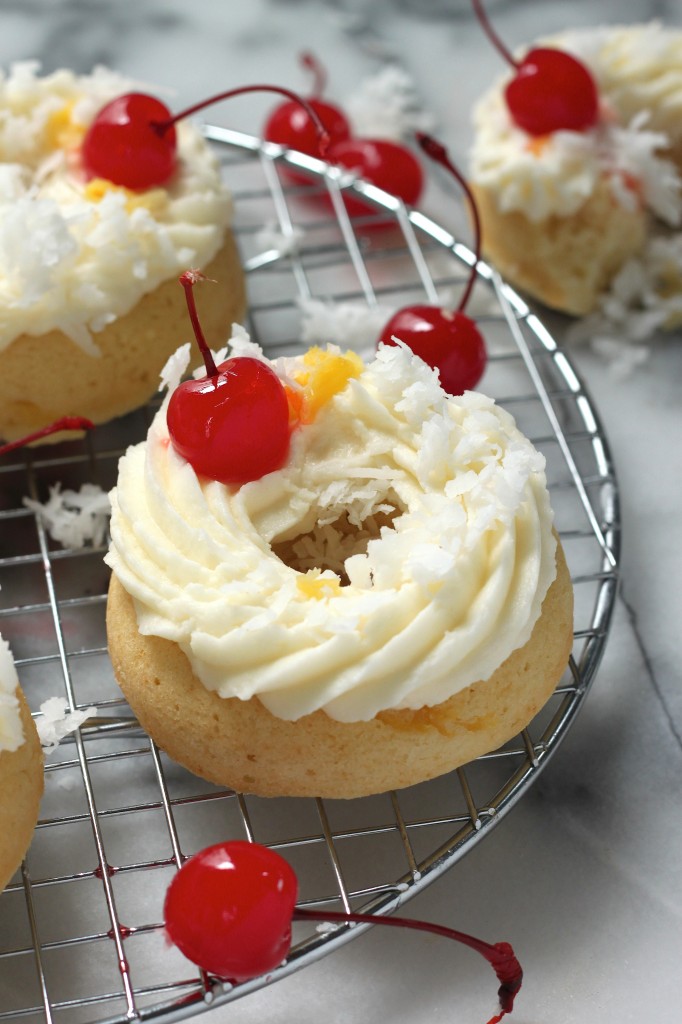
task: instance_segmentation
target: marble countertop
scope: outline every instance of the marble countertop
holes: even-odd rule
[[[631,374],[617,379],[612,366],[586,346],[572,355],[590,390],[611,444],[620,483],[623,525],[622,587],[610,639],[591,696],[549,768],[513,812],[467,857],[406,906],[408,916],[449,922],[471,933],[505,937],[514,944],[526,968],[525,983],[513,1017],[517,1024],[666,1021],[676,1020],[682,920],[682,702],[678,647],[682,605],[680,578],[682,538],[681,427],[682,339],[670,336],[654,344],[647,362]],[[340,99],[387,60],[396,59],[411,73],[425,108],[434,113],[439,135],[458,159],[464,162],[471,135],[469,116],[472,102],[499,71],[499,58],[481,35],[464,0],[251,0],[247,3],[207,0],[191,6],[178,0],[31,0],[0,6],[0,64],[35,57],[47,71],[64,66],[87,72],[98,61],[168,89],[177,106],[236,84],[265,79],[295,88],[302,85],[296,58],[301,49],[312,49],[327,63],[333,95]],[[485,1021],[491,996],[443,943],[375,928],[336,953],[266,989],[206,1015],[210,1024],[295,1021],[299,1024],[386,1019],[400,1024]],[[682,25],[680,0],[490,0],[488,8],[508,46],[566,26],[645,21],[651,18]],[[250,96],[233,104],[230,125],[256,132],[266,106]],[[427,212],[447,222],[439,187],[433,186],[423,204]]]

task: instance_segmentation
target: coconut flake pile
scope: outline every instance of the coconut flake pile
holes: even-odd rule
[[[302,298],[297,301],[301,312],[301,340],[311,345],[333,344],[345,348],[351,348],[358,352],[373,352],[382,329],[396,310],[383,306],[368,307],[364,302],[338,302],[309,298]]]
[[[649,239],[642,253],[626,262],[600,299],[596,310],[570,327],[567,333],[567,342],[588,342],[597,352],[610,360],[616,373],[622,375],[645,362],[651,351],[651,344],[662,331],[674,330],[682,325],[682,234],[677,233],[668,237],[657,237]]]
[[[67,548],[79,549],[88,544],[98,547],[104,543],[107,533],[111,507],[109,497],[99,486],[88,483],[82,485],[79,491],[61,489],[61,484],[57,483],[50,490],[49,500],[44,504],[28,498],[23,499],[24,505],[36,514],[51,537]]]
[[[388,65],[375,75],[363,81],[357,91],[349,96],[346,103],[346,111],[355,135],[360,136],[398,141],[412,135],[416,131],[432,131],[435,123],[433,116],[422,109],[413,80],[407,72],[394,65]]]
[[[52,753],[64,738],[77,730],[87,719],[96,716],[98,708],[94,707],[69,712],[67,699],[59,697],[49,698],[41,704],[40,709],[43,717],[36,719],[36,726],[44,752],[47,756]]]

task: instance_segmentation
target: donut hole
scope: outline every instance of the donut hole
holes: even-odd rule
[[[370,541],[378,539],[383,529],[392,529],[396,519],[404,513],[405,507],[393,491],[383,501],[361,518],[348,509],[329,522],[328,510],[319,510],[316,523],[312,528],[292,538],[280,541],[274,539],[271,546],[274,554],[289,567],[303,574],[312,570],[330,570],[338,576],[342,586],[348,585],[349,580],[345,570],[345,560],[355,555],[366,553]]]

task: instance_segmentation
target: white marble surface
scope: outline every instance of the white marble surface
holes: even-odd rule
[[[526,968],[526,980],[513,1019],[520,1024],[589,1024],[593,1022],[671,1022],[678,1019],[679,952],[682,941],[682,698],[678,652],[682,602],[680,580],[682,505],[680,441],[681,338],[670,337],[657,344],[646,366],[617,382],[609,366],[585,348],[574,355],[601,414],[619,472],[623,513],[623,584],[612,634],[594,689],[574,728],[540,781],[507,819],[455,869],[406,906],[409,916],[448,921],[465,931],[512,941]],[[341,99],[392,54],[412,73],[426,108],[435,112],[439,135],[461,160],[470,139],[469,114],[471,102],[500,69],[499,59],[471,19],[466,0],[397,2],[360,0],[205,0],[192,6],[180,0],[31,0],[0,5],[0,63],[36,57],[47,71],[64,65],[83,72],[99,61],[170,89],[175,107],[235,84],[266,79],[296,88],[302,85],[295,57],[302,48],[313,49],[328,65],[333,96]],[[270,988],[206,1015],[211,1024],[261,1022],[347,1022],[386,1019],[400,1024],[486,1021],[493,999],[490,978],[443,942],[375,928],[337,953]],[[489,9],[509,46],[563,26],[659,18],[671,24],[682,24],[681,0],[559,0],[548,2],[490,0]],[[224,123],[256,132],[265,106],[255,97],[236,101]],[[447,223],[448,219],[433,187],[423,206]]]

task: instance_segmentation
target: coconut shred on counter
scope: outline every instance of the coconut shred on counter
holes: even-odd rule
[[[178,170],[167,186],[136,193],[98,178],[87,181],[80,164],[80,146],[86,130],[98,111],[110,100],[140,86],[102,67],[82,77],[64,69],[40,78],[37,63],[16,63],[0,83],[0,350],[22,334],[40,335],[58,328],[93,356],[99,352],[91,336],[117,317],[129,312],[142,296],[189,265],[204,265],[218,252],[232,212],[231,196],[221,180],[217,161],[197,129],[186,121],[177,125]]]
[[[488,678],[513,650],[527,642],[554,576],[556,547],[542,457],[516,427],[512,417],[478,392],[452,398],[442,391],[436,373],[404,347],[380,347],[378,354],[320,408],[313,422],[294,429],[289,459],[282,469],[236,488],[200,477],[172,447],[163,404],[144,442],[130,448],[120,463],[118,485],[112,493],[111,547],[106,560],[134,600],[140,631],[178,643],[203,685],[224,697],[258,698],[275,716],[292,720],[321,708],[338,721],[367,720],[386,708],[415,708],[438,703],[478,679]],[[284,381],[295,380],[304,356],[272,363]],[[263,355],[247,340],[233,337],[231,355]]]

